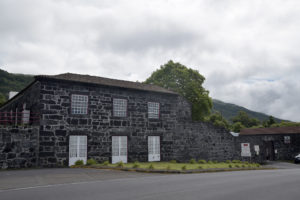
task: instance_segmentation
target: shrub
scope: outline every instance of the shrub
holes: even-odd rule
[[[155,169],[153,164],[150,164],[148,168],[151,169]]]
[[[201,164],[206,164],[207,163],[206,160],[198,160],[198,163]]]
[[[134,161],[133,168],[139,168],[140,166],[140,164],[136,161],[135,163]]]
[[[237,160],[233,160],[232,163],[241,163],[241,161]]]
[[[206,163],[208,164],[213,164],[213,162],[211,160]]]
[[[232,165],[230,163],[228,167],[231,168],[232,168]]]
[[[93,159],[92,159],[88,159],[86,165],[94,165],[99,163],[95,160]]]
[[[236,164],[235,165],[236,168],[240,168],[240,165]]]
[[[212,160],[213,164],[217,164],[219,162],[217,161],[213,161]]]
[[[226,160],[226,163],[229,164],[232,162],[230,160]]]
[[[256,167],[260,167],[260,163],[259,165],[257,162]]]
[[[182,170],[186,170],[187,168],[185,164],[183,167],[182,165]]]
[[[77,160],[75,163],[76,166],[80,166],[84,165],[84,161],[82,160]]]
[[[105,166],[107,166],[109,163],[109,161],[104,161],[103,164]]]
[[[243,162],[245,165],[249,165],[249,163],[250,162],[247,161]]]
[[[168,164],[166,168],[167,170],[171,170],[171,168]]]
[[[194,159],[190,159],[189,163],[192,164],[196,164],[196,160]]]
[[[120,168],[124,167],[124,163],[121,161],[117,163],[117,167],[122,167]]]
[[[170,163],[174,163],[173,164],[178,162],[175,160],[170,160]]]
[[[198,169],[203,169],[203,167],[201,166],[199,166]]]
[[[243,168],[247,167],[243,164],[242,167]]]

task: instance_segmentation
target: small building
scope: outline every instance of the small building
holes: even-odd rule
[[[250,155],[253,160],[263,162],[267,160],[293,160],[295,155],[300,154],[300,127],[274,127],[270,128],[254,128],[242,129],[237,140],[236,145],[236,149],[240,151],[242,157],[249,157]]]
[[[209,123],[199,122],[193,122],[191,118],[191,104],[175,92],[153,85],[86,75],[67,73],[53,76],[35,76],[35,80],[28,86],[7,102],[0,109],[0,167],[4,168],[27,167],[35,166],[50,167],[73,165],[78,160],[85,160],[92,158],[100,162],[108,160],[113,163],[121,161],[125,162],[144,161],[166,161],[174,159],[180,161],[186,161],[192,158],[197,159],[215,160],[222,161],[234,159],[235,151],[234,138],[228,131],[223,128],[216,127]]]

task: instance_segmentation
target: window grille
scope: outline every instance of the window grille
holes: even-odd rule
[[[159,118],[159,114],[160,104],[156,102],[148,102],[148,118],[158,119]]]
[[[120,117],[126,117],[127,113],[127,100],[125,99],[113,99],[113,116]]]
[[[71,113],[74,114],[87,114],[88,102],[88,96],[86,95],[72,95],[71,102]]]

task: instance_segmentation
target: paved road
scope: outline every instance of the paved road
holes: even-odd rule
[[[126,172],[118,177],[109,179],[109,174],[106,179],[93,178],[84,182],[80,181],[69,183],[56,184],[35,186],[31,187],[30,186],[21,188],[7,189],[0,191],[0,200],[18,199],[27,200],[48,200],[53,199],[58,200],[62,199],[66,200],[101,199],[105,200],[132,199],[154,200],[163,199],[181,200],[185,199],[218,200],[230,200],[241,199],[246,200],[250,199],[277,200],[292,200],[299,199],[300,189],[300,168],[293,169],[284,169],[272,170],[250,171],[228,172],[217,173],[174,175],[161,175],[145,174]],[[117,172],[99,170],[99,173],[108,174]],[[57,172],[52,175],[58,176]],[[82,170],[81,173],[86,173]]]

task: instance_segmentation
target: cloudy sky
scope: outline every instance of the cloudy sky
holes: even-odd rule
[[[171,59],[197,70],[206,77],[205,87],[209,90],[211,97],[286,119],[300,122],[300,1],[278,0],[196,0],[169,0],[151,1],[133,0],[127,1],[97,0],[0,0],[0,68],[13,73],[42,74],[55,74],[69,72],[87,74],[134,81],[142,81],[149,77],[154,70]]]

